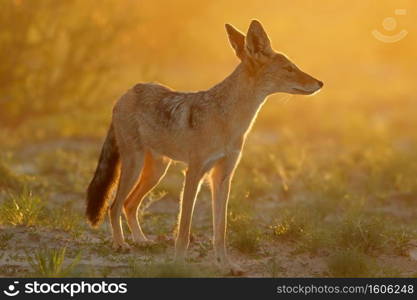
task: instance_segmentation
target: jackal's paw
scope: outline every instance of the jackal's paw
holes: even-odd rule
[[[113,249],[117,250],[116,251],[124,252],[128,252],[132,249],[131,248],[126,242],[115,242],[114,240],[113,245]]]

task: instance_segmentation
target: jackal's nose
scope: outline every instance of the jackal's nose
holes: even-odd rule
[[[318,81],[319,87],[322,88],[324,84],[322,81]]]

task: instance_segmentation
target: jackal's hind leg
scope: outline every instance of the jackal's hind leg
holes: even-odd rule
[[[114,248],[119,249],[127,249],[130,247],[125,242],[121,222],[121,215],[124,201],[138,181],[139,175],[142,169],[144,157],[143,151],[137,150],[127,154],[121,153],[121,174],[115,199],[110,209],[110,222],[112,227],[113,243]]]
[[[137,215],[140,204],[146,196],[159,182],[162,179],[166,172],[170,163],[170,160],[161,156],[157,156],[147,152],[145,156],[144,166],[139,181],[124,203],[124,211],[134,242],[139,244],[147,241],[139,223]]]

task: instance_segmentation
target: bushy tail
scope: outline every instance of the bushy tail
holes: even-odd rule
[[[107,209],[108,203],[108,199],[111,193],[113,185],[117,181],[118,175],[119,155],[113,125],[111,125],[101,151],[99,161],[94,176],[87,189],[87,203],[86,214],[89,221],[93,227],[96,227],[103,219]]]

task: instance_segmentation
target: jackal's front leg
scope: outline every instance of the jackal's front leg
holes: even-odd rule
[[[190,165],[187,171],[186,175],[179,216],[179,226],[175,246],[175,261],[183,261],[185,257],[185,254],[189,244],[190,236],[190,232],[191,224],[195,201],[200,185],[203,174],[202,168],[196,166]]]
[[[240,273],[241,271],[239,267],[232,264],[228,259],[226,249],[227,210],[227,207],[230,189],[231,181],[235,167],[240,157],[240,152],[222,159],[215,165],[211,174],[212,207],[213,213],[213,244],[215,252],[216,260],[222,267],[229,268],[232,273]]]

